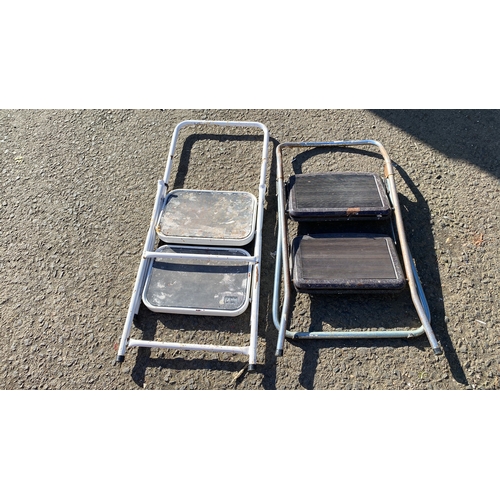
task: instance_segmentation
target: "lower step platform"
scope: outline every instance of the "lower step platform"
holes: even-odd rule
[[[242,314],[247,308],[249,303],[252,263],[225,260],[224,257],[237,256],[251,256],[246,250],[233,248],[201,247],[193,247],[177,245],[164,245],[157,249],[157,252],[181,254],[214,255],[221,256],[220,260],[215,258],[199,259],[191,258],[167,259],[157,258],[151,261],[143,293],[143,303],[152,311],[164,313],[217,316],[236,316]]]
[[[360,234],[354,234],[330,234],[306,235],[295,238],[292,244],[293,258],[293,282],[297,292],[312,293],[346,293],[379,292],[396,292],[402,290],[405,286],[406,280],[392,239],[386,235]]]

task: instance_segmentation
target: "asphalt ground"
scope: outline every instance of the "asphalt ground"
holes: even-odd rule
[[[3,333],[0,349],[0,389],[195,389],[286,389],[434,390],[499,389],[499,353],[498,272],[500,145],[498,135],[500,112],[493,110],[170,110],[5,110],[0,110],[0,146],[2,177],[0,266],[3,286],[0,292],[0,323]],[[114,362],[151,214],[158,179],[162,178],[173,128],[184,119],[260,121],[266,125],[271,133],[264,228],[257,371],[245,373],[246,358],[239,355],[147,349],[130,349],[122,366]],[[380,140],[393,160],[409,243],[429,302],[434,331],[445,353],[435,357],[426,339],[295,341],[285,343],[284,357],[275,358],[277,333],[272,320],[272,295],[276,238],[276,145],[288,141],[321,141],[366,138]],[[210,129],[184,130],[174,166],[174,187],[255,191],[258,181],[259,133]],[[414,325],[417,319],[405,300],[330,298],[312,299],[297,295],[292,324],[307,329],[334,328],[355,323],[367,328],[382,324]],[[132,335],[148,339],[247,343],[248,313],[232,320],[154,314],[142,305]],[[381,168],[377,155],[355,155],[342,164],[344,158],[334,152],[302,158],[304,169],[330,168],[332,164],[354,168]],[[293,170],[293,154],[286,165]]]

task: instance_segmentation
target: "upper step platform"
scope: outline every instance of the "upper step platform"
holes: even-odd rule
[[[167,197],[156,228],[159,238],[166,243],[178,243],[198,245],[244,246],[253,240],[255,230],[257,203],[255,196],[247,192],[225,191],[189,190],[180,189],[171,191]]]
[[[391,213],[391,206],[382,181],[378,175],[370,173],[359,173],[348,172],[344,173],[332,173],[300,174],[290,177],[289,182],[288,207],[288,215],[292,220],[301,221],[328,220],[356,220],[387,219]]]

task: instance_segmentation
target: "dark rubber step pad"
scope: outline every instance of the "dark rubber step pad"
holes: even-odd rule
[[[370,173],[348,173],[339,173],[301,174],[290,177],[289,182],[288,210],[290,218],[296,220],[339,219],[388,218],[391,213],[391,206],[381,179],[378,175]]]
[[[356,234],[322,234],[296,237],[293,242],[293,255],[294,259],[293,282],[297,290],[312,293],[316,291],[330,291],[334,292],[345,291],[397,291],[403,289],[405,285],[405,278],[392,239],[384,235]]]

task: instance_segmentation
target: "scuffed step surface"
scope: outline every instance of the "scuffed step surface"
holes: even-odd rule
[[[405,279],[392,240],[388,237],[377,235],[352,235],[324,234],[320,235],[306,235],[295,239],[293,243],[294,263],[293,279],[295,287],[300,291],[370,291],[401,290],[405,284]]]

